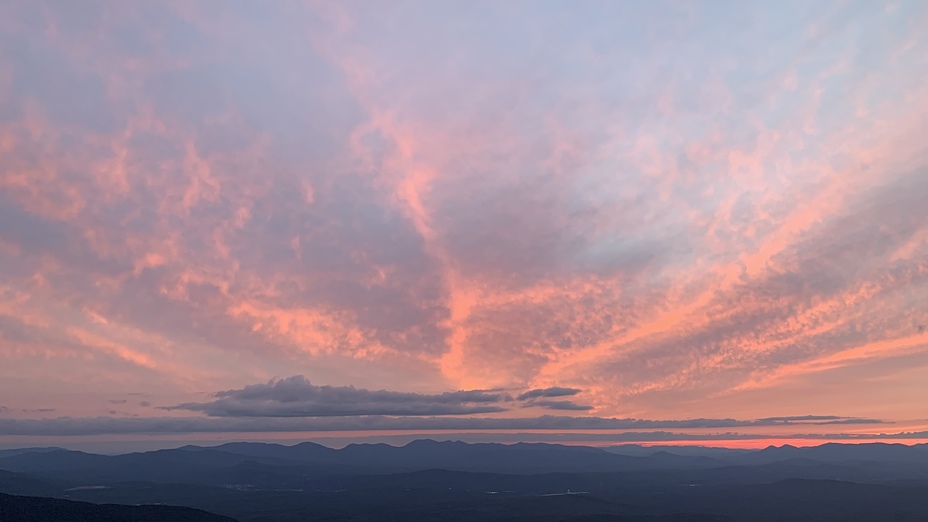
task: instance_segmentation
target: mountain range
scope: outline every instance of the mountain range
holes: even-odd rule
[[[474,444],[420,440],[399,447],[382,444],[353,444],[337,450],[309,442],[293,445],[237,442],[210,447],[194,446],[118,455],[102,455],[56,448],[32,448],[0,452],[0,492],[13,495],[117,505],[160,504],[194,508],[243,521],[332,520],[693,520],[928,520],[928,445],[876,444],[829,444],[804,448],[785,446],[748,451],[715,448],[622,446],[603,448],[549,444]],[[889,508],[895,518],[860,518],[885,513]]]

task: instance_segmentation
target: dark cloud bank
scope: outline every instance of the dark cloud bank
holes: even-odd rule
[[[213,401],[198,403],[187,403],[165,408],[169,410],[183,410],[199,412],[214,417],[332,417],[378,415],[399,416],[434,416],[496,413],[510,410],[513,406],[536,407],[554,410],[588,410],[593,408],[566,400],[538,400],[544,398],[577,395],[581,390],[569,388],[553,388],[529,390],[513,398],[508,392],[497,390],[466,390],[436,394],[425,394],[378,390],[374,391],[350,386],[316,386],[300,375],[237,389],[217,392]]]

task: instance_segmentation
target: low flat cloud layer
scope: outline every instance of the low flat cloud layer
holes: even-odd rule
[[[386,431],[497,431],[526,430],[573,431],[600,430],[660,430],[723,429],[728,431],[714,434],[684,433],[673,436],[691,437],[695,440],[728,437],[733,439],[756,436],[749,433],[737,433],[731,429],[784,426],[782,422],[769,422],[753,420],[717,419],[657,420],[559,416],[547,415],[529,418],[445,417],[389,417],[385,416],[282,418],[141,417],[136,418],[107,416],[82,418],[63,417],[52,419],[12,419],[0,418],[0,434],[7,436],[27,435],[60,436],[123,434],[243,433]],[[897,433],[888,437],[911,438],[923,438],[925,433]],[[817,422],[790,424],[797,427],[814,428]],[[873,438],[865,434],[841,435],[850,438]],[[882,424],[878,419],[868,419],[868,424]],[[624,434],[614,433],[612,437],[620,437]]]

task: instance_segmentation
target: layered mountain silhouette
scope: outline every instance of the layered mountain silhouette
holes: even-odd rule
[[[111,504],[173,505],[194,508],[244,521],[329,520],[620,520],[628,521],[683,520],[725,521],[756,520],[928,520],[928,446],[892,444],[828,444],[806,448],[786,446],[750,451],[713,448],[620,446],[600,448],[547,444],[474,444],[420,440],[399,447],[382,444],[355,444],[337,450],[308,442],[291,446],[259,443],[231,443],[213,447],[187,446],[175,449],[107,456],[48,447],[0,453],[0,491],[10,494]]]

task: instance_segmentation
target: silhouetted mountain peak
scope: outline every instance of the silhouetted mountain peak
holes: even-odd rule
[[[316,443],[308,441],[304,441],[295,445],[295,447],[307,449],[305,448],[314,448],[324,450],[333,451],[332,448]]]
[[[63,448],[57,447],[32,447],[28,448],[6,449],[0,451],[0,458],[3,458],[16,455],[28,453],[48,453],[58,451],[68,451]]]
[[[345,446],[342,450],[347,450],[351,448],[361,448],[365,449],[376,448],[396,448],[398,447],[383,443],[352,443]]]
[[[746,520],[784,520],[810,522],[822,520],[886,520],[887,507],[914,515],[897,521],[927,520],[928,454],[923,448],[896,444],[830,444],[799,448],[788,445],[753,451],[718,453],[720,460],[700,454],[679,455],[670,447],[648,448],[648,455],[623,455],[592,447],[537,443],[501,444],[419,439],[400,447],[383,444],[354,444],[337,450],[309,442],[289,446],[271,443],[230,443],[210,448],[193,447],[109,456],[61,450],[45,453],[23,453],[0,460],[1,491],[104,502],[185,504],[249,520],[279,521],[302,520],[406,520],[417,522],[439,519],[435,515],[460,505],[459,514],[445,519],[520,522],[531,520],[669,522],[717,519],[624,516],[647,506],[651,514],[686,512],[731,512],[728,522]],[[593,518],[576,518],[584,512]],[[599,517],[610,513],[620,518]]]
[[[409,448],[423,448],[446,447],[458,447],[467,446],[467,444],[461,441],[437,441],[430,439],[417,439],[408,443],[402,447]]]

